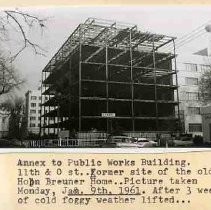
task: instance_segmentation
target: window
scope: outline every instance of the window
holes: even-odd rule
[[[185,70],[188,71],[197,71],[197,64],[187,63],[185,63]]]
[[[41,96],[39,96],[39,100],[41,100]]]
[[[200,114],[200,107],[188,107],[188,114],[192,115],[196,115]]]
[[[31,103],[31,107],[36,107],[36,103]]]
[[[36,100],[38,98],[35,96],[31,96],[31,100]]]
[[[30,116],[30,120],[36,120],[36,117],[32,116],[31,118]]]
[[[188,77],[186,79],[186,85],[198,85],[198,78]]]
[[[184,118],[184,110],[179,110],[179,112],[180,118]],[[177,114],[178,116],[178,113]]]
[[[6,117],[3,117],[2,119],[2,123],[5,123],[6,121]]]
[[[30,123],[30,127],[36,127],[36,124],[34,123]]]
[[[37,111],[40,113],[38,114],[41,114],[41,110]]]
[[[35,114],[36,112],[36,110],[30,110],[30,112],[31,114]]]
[[[202,132],[202,124],[189,124],[189,132]]]
[[[211,66],[207,65],[202,65],[204,64],[200,65],[200,69],[202,73],[203,71],[203,73],[208,71],[211,70]]]
[[[186,92],[186,100],[199,100],[199,93],[197,92]]]

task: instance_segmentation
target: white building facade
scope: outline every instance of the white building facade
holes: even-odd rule
[[[40,124],[41,106],[41,91],[39,90],[30,90],[25,94],[26,102],[26,110],[27,126],[27,132],[30,133],[39,134],[40,130]]]
[[[202,123],[201,106],[203,106],[202,102],[200,98],[199,86],[199,82],[201,77],[205,71],[211,71],[211,67],[208,61],[208,56],[198,53],[197,54],[187,55],[183,54],[179,54],[177,58],[178,81],[179,88],[180,110],[180,114],[183,130],[186,133],[190,133],[194,135],[192,136],[199,135],[203,136],[202,129]]]

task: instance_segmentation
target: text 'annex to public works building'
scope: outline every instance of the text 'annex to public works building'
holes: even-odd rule
[[[84,23],[79,25],[49,62],[42,72],[42,100],[41,135],[53,133],[56,134],[61,130],[88,132],[93,129],[104,132],[111,132],[118,130],[133,132],[142,132],[163,131],[173,132],[178,126],[179,118],[176,114],[179,109],[179,102],[178,97],[175,53],[174,42],[175,38],[163,35],[149,33],[141,31],[134,25],[89,18]],[[172,43],[173,54],[165,52],[164,48]],[[172,68],[173,62],[175,62],[175,68]]]

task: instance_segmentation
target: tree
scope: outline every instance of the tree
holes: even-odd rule
[[[205,104],[207,104],[211,102],[211,73],[208,71],[204,73],[201,77],[199,81],[199,90],[200,100]]]
[[[0,95],[8,93],[13,89],[18,87],[24,82],[18,75],[18,71],[14,68],[12,64],[15,59],[28,47],[32,49],[36,55],[44,55],[45,51],[39,44],[35,42],[31,39],[29,31],[34,28],[35,29],[40,29],[42,32],[45,27],[45,24],[48,18],[41,18],[37,16],[16,9],[14,10],[4,10],[0,11],[0,47],[5,50],[0,52]],[[18,39],[17,50],[13,55],[10,51],[5,53],[6,50],[2,47],[10,41],[14,39],[16,41],[14,37]]]
[[[22,135],[22,132],[25,130],[23,129],[24,123],[24,113],[23,115],[24,109],[24,102],[23,98],[17,97],[13,100],[8,100],[1,104],[0,108],[7,113],[8,113],[9,119],[9,132],[8,137],[12,139],[21,139]]]
[[[45,23],[46,25],[47,18],[41,18],[35,15],[30,14],[26,12],[21,11],[18,9],[14,9],[16,10],[3,10],[0,14],[0,33],[1,41],[7,41],[10,36],[9,40],[14,38],[11,37],[14,37],[14,32],[21,40],[21,46],[14,55],[11,56],[10,60],[14,62],[15,58],[23,52],[25,48],[29,47],[33,50],[35,54],[41,55],[45,55],[45,51],[39,44],[35,42],[30,38],[29,31],[34,28],[39,29],[43,32],[43,30],[46,26]],[[9,35],[12,34],[12,36]]]
[[[6,94],[8,93],[15,88],[18,88],[24,81],[19,77],[17,72],[13,66],[11,65],[13,64],[8,63],[8,61],[1,56],[0,57],[0,95]]]

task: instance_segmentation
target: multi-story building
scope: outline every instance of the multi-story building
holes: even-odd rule
[[[174,62],[175,52],[170,53],[162,50],[164,46],[170,43],[174,46],[174,37],[139,31],[136,25],[100,20],[90,18],[84,23],[79,25],[49,62],[42,72],[42,97],[47,97],[50,99],[42,103],[42,134],[48,134],[49,129],[54,129],[54,132],[61,130],[89,131],[94,130],[109,132],[113,130],[121,130],[135,132],[172,132],[178,129],[178,118],[175,114],[175,111],[178,107],[178,98],[174,98],[174,93],[177,92],[177,84],[174,84],[173,76],[176,76],[177,72],[172,69],[172,62]]]
[[[40,122],[41,104],[41,91],[39,90],[30,90],[25,94],[26,102],[26,106],[25,104],[26,109],[25,116],[26,114],[27,126],[27,132],[30,133],[39,134],[40,130]]]
[[[178,79],[179,88],[180,110],[180,114],[182,122],[183,127],[183,131],[187,133],[191,133],[194,135],[202,135],[202,120],[201,111],[200,107],[203,106],[202,100],[200,99],[199,86],[199,82],[202,75],[205,71],[211,71],[211,67],[208,58],[207,49],[202,50],[191,55],[183,54],[179,54],[177,59]]]

